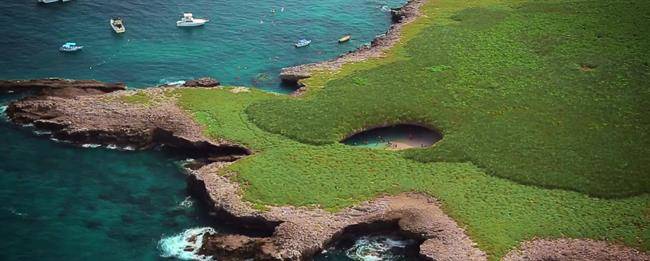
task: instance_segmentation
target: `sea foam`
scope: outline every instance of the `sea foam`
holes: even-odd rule
[[[163,238],[158,243],[158,247],[161,252],[160,256],[164,258],[174,258],[182,260],[212,260],[212,258],[204,256],[198,254],[198,250],[199,250],[203,241],[203,237],[205,233],[214,234],[216,233],[214,229],[209,227],[203,227],[201,228],[194,228],[188,229],[181,233]]]
[[[6,115],[5,113],[8,107],[9,106],[4,105],[6,106],[0,106],[0,119],[5,120],[6,120]]]
[[[346,251],[346,255],[353,260],[364,261],[394,260],[395,256],[391,251],[396,248],[404,248],[413,242],[409,240],[397,240],[383,236],[366,236],[358,239],[352,247]]]
[[[183,85],[187,81],[183,80],[180,80],[177,78],[174,77],[169,79],[166,78],[159,80],[159,85],[180,86]]]

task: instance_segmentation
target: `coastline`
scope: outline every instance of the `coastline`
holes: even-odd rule
[[[429,0],[408,0],[406,4],[399,8],[391,9],[392,20],[392,24],[386,32],[372,40],[370,44],[362,46],[355,50],[332,59],[320,62],[305,64],[282,68],[279,76],[282,81],[300,86],[292,95],[298,96],[305,92],[306,88],[301,81],[310,78],[315,71],[322,70],[326,70],[335,71],[341,68],[344,64],[358,62],[373,58],[382,57],[387,50],[391,48],[400,41],[403,27],[408,24],[416,20],[421,14],[420,8]]]
[[[140,91],[157,101],[155,106],[124,102],[122,98],[134,94],[128,91],[120,91],[103,95],[90,95],[71,98],[43,96],[21,100],[10,104],[7,114],[12,121],[19,124],[33,124],[37,129],[50,131],[53,137],[80,146],[88,143],[105,145],[116,144],[142,150],[161,145],[183,150],[190,155],[201,158],[202,164],[186,166],[189,190],[197,197],[206,202],[216,218],[269,236],[258,238],[239,236],[246,244],[232,245],[232,240],[223,240],[224,235],[205,235],[206,241],[200,253],[227,259],[250,255],[280,260],[305,260],[325,249],[350,227],[360,226],[372,231],[374,227],[367,224],[397,224],[398,231],[423,242],[421,246],[421,255],[426,259],[483,260],[487,257],[453,220],[444,214],[436,200],[426,195],[409,193],[393,196],[385,196],[336,213],[331,213],[324,210],[287,206],[258,210],[243,199],[240,185],[219,174],[222,168],[252,153],[249,149],[224,140],[213,141],[203,135],[200,127],[175,105],[174,98],[165,95],[176,88],[159,88]],[[440,249],[441,245],[452,247]],[[42,114],[44,108],[48,113]]]
[[[138,91],[151,98],[152,104],[124,102],[124,97],[134,95],[132,91],[119,91],[107,94],[73,97],[43,97],[29,98],[12,103],[8,109],[8,116],[15,123],[32,124],[38,129],[50,131],[52,136],[79,146],[86,143],[101,144],[117,144],[141,150],[161,145],[183,150],[188,156],[198,159],[199,163],[186,165],[188,191],[207,205],[211,215],[218,221],[251,231],[258,236],[205,233],[191,237],[203,239],[198,255],[215,257],[221,260],[240,260],[246,258],[273,260],[307,260],[332,245],[345,234],[352,232],[360,234],[389,230],[403,235],[420,243],[420,257],[425,260],[488,260],[487,256],[467,234],[464,229],[442,210],[440,202],[429,195],[418,193],[402,193],[394,195],[379,195],[375,198],[332,213],[319,208],[284,206],[268,206],[261,210],[244,199],[242,185],[233,180],[237,174],[225,170],[229,165],[254,153],[249,149],[226,140],[213,140],[203,135],[203,129],[185,112],[176,105],[175,97],[168,94],[178,88],[158,88]],[[573,244],[563,244],[559,241],[533,239],[507,255],[515,260],[522,256],[534,259],[555,255],[550,249],[559,244],[564,246],[563,253],[568,256],[611,257],[630,257],[647,260],[647,254],[628,247],[590,240],[572,239]],[[235,88],[229,91],[236,95]],[[44,107],[48,113],[42,114]]]
[[[419,212],[428,211],[417,207],[422,205],[432,209],[438,207],[439,203],[432,197],[419,194],[402,194],[394,196],[385,196],[333,214],[325,211],[291,207],[271,207],[266,211],[257,210],[241,198],[241,186],[226,177],[214,174],[232,162],[247,155],[239,155],[237,159],[211,161],[194,169],[188,169],[190,188],[210,204],[216,215],[221,213],[223,219],[264,232],[268,237],[239,237],[240,251],[255,249],[255,255],[261,254],[265,257],[283,259],[305,259],[327,246],[349,227],[361,224],[372,224],[378,222],[393,222],[396,218],[399,228],[406,233],[413,226],[429,226],[425,224],[408,222],[415,214],[406,210],[413,208]],[[50,119],[38,119],[44,115],[34,115],[38,128],[54,128],[56,134],[64,138],[84,137],[85,141],[114,135],[115,140],[121,140],[119,136],[135,132],[140,134],[124,139],[120,142],[126,145],[135,141],[138,149],[147,149],[159,144],[167,144],[151,138],[160,124],[169,126],[160,128],[166,130],[173,129],[172,136],[182,137],[192,143],[201,142],[239,146],[227,141],[212,142],[203,135],[186,137],[186,133],[198,133],[194,128],[190,131],[173,128],[187,124],[200,128],[196,122],[189,116],[181,121],[157,120],[148,122],[152,118],[160,118],[147,111],[153,107],[157,110],[170,106],[169,110],[163,109],[164,114],[179,108],[170,100],[165,104],[156,104],[148,108],[143,104],[139,110],[148,116],[132,118],[123,115],[133,116],[138,114],[125,113],[121,107],[111,107],[101,108],[106,100],[93,97],[82,103],[62,101],[57,98],[52,101],[53,106],[80,108],[86,107],[95,108],[99,105],[102,117],[127,117],[128,124],[121,125],[119,130],[107,132],[91,128],[60,124],[72,120],[72,124],[81,120],[74,117],[62,119],[58,121]],[[597,244],[580,244],[591,240],[573,239],[576,243],[538,239],[522,243],[522,249],[514,250],[506,256],[517,260],[524,257],[534,259],[554,255],[554,246],[560,244],[569,246],[562,252],[564,256],[587,252],[597,256],[599,251],[613,258],[636,257],[642,260],[649,260],[644,253],[625,247],[593,241]],[[312,70],[327,69],[338,69],[344,63],[357,61],[338,58],[332,61],[306,65],[302,68],[311,76]],[[219,247],[232,247],[224,237],[207,235],[206,240],[212,249],[201,249],[205,255],[214,252],[225,253]],[[423,245],[421,253],[425,257],[447,260],[455,259],[427,253],[427,245]],[[68,115],[92,115],[97,118],[96,111],[73,112],[66,111],[56,117]],[[486,258],[485,253],[464,257],[455,260],[480,260]],[[405,204],[405,208],[397,208],[397,213],[389,212],[395,210],[391,206],[401,201],[416,202]],[[469,242],[459,241],[470,244],[467,253],[481,250],[465,235]],[[148,123],[131,130],[131,124],[142,120]],[[449,231],[462,231],[454,222]],[[124,91],[105,96],[113,98],[123,95]],[[131,108],[132,104],[118,103],[125,108]],[[443,220],[448,217],[443,214],[435,218]],[[240,255],[245,252],[232,251],[232,255]],[[94,120],[86,118],[82,120],[103,121],[101,117]],[[137,142],[138,138],[148,141],[143,143]],[[319,231],[310,232],[315,226]],[[589,251],[594,249],[601,249],[593,253]],[[513,252],[520,251],[519,257]],[[69,133],[87,133],[74,135]],[[115,141],[107,139],[101,142]],[[438,228],[428,227],[434,231]],[[384,49],[376,54],[381,55]],[[314,243],[306,244],[307,240]],[[360,60],[375,56],[368,56]],[[331,224],[335,221],[341,223]],[[340,63],[334,62],[341,59]]]

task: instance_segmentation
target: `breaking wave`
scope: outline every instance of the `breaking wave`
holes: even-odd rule
[[[411,240],[398,240],[383,236],[365,236],[358,239],[352,247],[346,251],[346,256],[354,260],[363,261],[373,261],[394,260],[398,258],[398,254],[395,254],[396,250],[400,250],[405,248],[412,243]]]
[[[9,106],[3,105],[5,106],[0,106],[0,119],[5,120],[7,119],[5,113],[8,107]]]
[[[158,85],[160,85],[179,86],[183,85],[186,81],[175,77],[171,77],[173,78],[164,78],[160,80],[159,81]]]
[[[158,247],[161,252],[160,256],[164,258],[174,258],[182,260],[212,260],[212,258],[197,254],[203,241],[203,236],[207,233],[212,234],[216,233],[214,229],[209,227],[203,227],[201,228],[194,228],[188,229],[181,233],[163,238],[158,243]]]

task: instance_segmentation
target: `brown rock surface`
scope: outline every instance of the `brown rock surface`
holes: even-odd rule
[[[631,248],[619,245],[609,244],[605,242],[585,239],[555,239],[553,240],[541,239],[525,242],[519,249],[512,251],[503,258],[504,261],[527,260],[532,261],[561,260],[583,260],[598,261],[621,260],[650,261],[650,255]]]
[[[421,194],[409,193],[393,196],[385,196],[336,213],[331,213],[323,210],[302,208],[287,206],[281,207],[271,206],[266,212],[253,209],[251,205],[241,199],[241,191],[237,183],[231,182],[229,178],[216,174],[223,167],[229,163],[214,163],[191,172],[196,180],[193,184],[202,188],[207,194],[206,198],[215,209],[229,213],[231,219],[260,220],[277,224],[271,236],[263,238],[250,239],[257,241],[255,251],[276,260],[306,260],[330,244],[348,228],[352,226],[382,222],[397,222],[400,231],[423,241],[420,252],[424,258],[438,260],[486,260],[486,255],[480,250],[454,221],[443,213],[435,199]],[[206,242],[210,242],[221,236],[206,236]],[[210,249],[202,249],[201,253],[210,255]]]
[[[216,87],[220,85],[219,81],[215,79],[207,77],[191,80],[186,81],[182,86],[187,87]]]
[[[57,78],[47,78],[45,79],[21,80],[0,80],[0,93],[30,91],[41,91],[40,95],[61,96],[71,97],[81,95],[98,94],[107,93],[126,89],[126,85],[122,83],[106,83],[94,80],[73,80]]]
[[[186,151],[191,154],[199,154],[214,161],[222,159],[233,160],[250,153],[246,148],[222,140],[218,141],[213,141],[204,137],[201,128],[184,111],[177,107],[171,98],[156,99],[155,105],[150,106],[125,102],[122,98],[133,93],[123,91],[104,95],[92,95],[71,97],[38,96],[24,99],[11,103],[6,110],[8,117],[14,122],[21,124],[33,124],[38,128],[47,130],[52,132],[55,138],[69,141],[79,145],[88,143],[145,149],[162,144]],[[150,89],[144,92],[151,97],[164,97],[164,89]]]

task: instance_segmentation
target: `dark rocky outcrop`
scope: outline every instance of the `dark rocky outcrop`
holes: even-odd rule
[[[44,79],[24,80],[0,80],[0,93],[25,92],[34,92],[39,95],[70,97],[83,95],[100,94],[112,92],[126,89],[126,85],[122,83],[106,83],[94,80],[75,80],[56,78],[48,78]]]
[[[220,85],[219,81],[215,79],[207,77],[202,77],[204,78],[200,78],[186,81],[182,86],[185,87],[216,87]]]
[[[33,124],[36,128],[49,131],[54,138],[67,141],[77,145],[90,144],[106,145],[136,149],[147,149],[161,145],[183,153],[188,157],[195,158],[199,165],[217,161],[233,161],[251,153],[247,148],[225,141],[213,141],[204,137],[201,129],[185,112],[178,108],[171,102],[160,102],[156,108],[126,103],[120,97],[129,93],[121,92],[113,96],[97,95],[77,96],[73,98],[54,96],[33,96],[10,103],[6,111],[8,117],[14,122],[20,124]],[[153,89],[149,92],[154,95],[165,90]]]
[[[251,204],[242,199],[240,186],[228,177],[214,174],[230,163],[213,163],[191,172],[194,182],[199,188],[196,192],[205,194],[199,195],[216,211],[225,213],[232,222],[259,220],[261,224],[273,224],[264,229],[275,227],[267,236],[239,238],[243,244],[231,244],[224,240],[224,235],[204,235],[204,244],[199,253],[219,259],[231,260],[241,256],[252,257],[261,260],[310,260],[314,255],[350,233],[369,234],[388,227],[397,232],[422,243],[419,251],[422,259],[433,260],[486,260],[486,255],[480,250],[454,221],[443,213],[435,199],[425,195],[408,193],[395,196],[386,196],[345,209],[337,213],[332,213],[322,210],[287,206],[283,207],[270,206],[264,211],[254,209]]]

